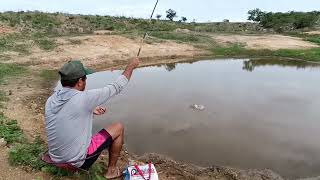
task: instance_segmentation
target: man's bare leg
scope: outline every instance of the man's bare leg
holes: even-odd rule
[[[124,127],[122,123],[115,123],[105,128],[110,135],[112,136],[113,142],[111,148],[109,148],[109,161],[108,168],[105,176],[110,178],[118,176],[120,172],[119,171],[116,165],[119,157],[120,157],[120,153],[122,149],[122,147],[124,140]]]

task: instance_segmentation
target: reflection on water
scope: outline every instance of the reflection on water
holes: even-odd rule
[[[295,67],[298,69],[312,68],[319,69],[319,64],[315,63],[307,63],[303,61],[293,60],[289,60],[281,59],[283,60],[271,59],[258,59],[256,60],[249,60],[243,61],[243,69],[248,71],[251,72],[257,67],[268,66],[272,66],[291,67]]]
[[[282,58],[276,59],[264,58],[261,58],[257,59],[252,59],[244,60],[242,69],[250,72],[255,71],[253,70],[257,67],[268,66],[273,66],[290,67],[294,67],[298,69],[303,69],[307,68],[312,69],[318,69],[320,68],[320,64],[318,63],[307,62],[298,60],[280,59]],[[175,69],[177,64],[182,63],[180,62],[178,63],[169,63],[161,65],[157,65],[156,67],[163,67],[169,72]],[[184,63],[192,64],[201,60],[193,60],[189,61],[183,62]],[[237,60],[235,59],[229,59],[232,60]]]
[[[167,64],[160,67],[145,67],[137,70],[128,86],[121,95],[116,97],[106,105],[110,112],[103,117],[96,117],[94,126],[96,131],[113,121],[120,120],[126,125],[126,143],[130,151],[139,154],[150,152],[165,154],[179,160],[189,161],[201,165],[224,165],[243,168],[269,168],[283,175],[293,177],[320,176],[320,145],[319,140],[320,114],[318,110],[320,105],[319,87],[320,77],[319,65],[293,61],[282,61],[269,59],[255,60],[213,60],[176,64]],[[102,87],[116,78],[122,71],[96,73],[88,77],[88,88],[95,88]],[[207,108],[203,111],[195,111],[189,108],[193,104],[203,104]]]
[[[168,63],[170,64],[166,64],[164,65],[166,70],[169,71],[171,71],[175,69],[176,67],[176,63]]]

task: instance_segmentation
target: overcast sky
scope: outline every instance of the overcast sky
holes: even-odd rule
[[[320,0],[159,0],[159,4],[157,9],[156,14],[161,14],[164,16],[167,9],[171,8],[177,11],[177,16],[185,16],[190,20],[197,19],[195,20],[203,22],[212,21],[221,21],[224,19],[229,19],[232,21],[246,21],[247,15],[247,11],[254,8],[259,8],[266,11],[280,11],[284,12],[293,10],[298,11],[305,11],[320,10]],[[38,10],[49,12],[63,12],[81,14],[121,15],[133,17],[141,17],[145,18],[149,16],[156,0],[0,0],[0,11]]]

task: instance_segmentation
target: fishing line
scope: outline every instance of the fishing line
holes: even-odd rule
[[[137,55],[138,58],[140,55],[140,54],[143,44],[148,32],[148,30],[145,31],[147,32],[145,32],[143,37],[140,43],[140,45]],[[157,0],[152,12],[149,20],[149,24],[152,20],[152,18],[156,8],[159,1],[160,0]]]

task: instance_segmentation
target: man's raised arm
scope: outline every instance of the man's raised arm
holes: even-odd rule
[[[133,70],[138,67],[139,63],[140,63],[139,58],[135,57],[137,58],[132,59],[127,66],[122,74],[122,75],[126,76],[127,79],[130,80]]]
[[[133,58],[129,63],[120,77],[114,82],[109,84],[105,87],[104,88],[94,89],[86,91],[86,99],[87,105],[90,110],[93,110],[98,106],[106,102],[111,98],[121,92],[130,79],[134,69],[138,67],[139,63],[139,59],[137,58]]]

